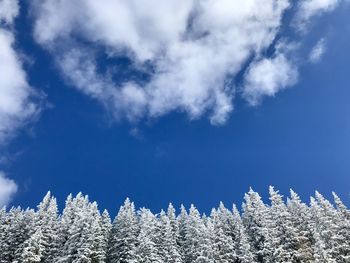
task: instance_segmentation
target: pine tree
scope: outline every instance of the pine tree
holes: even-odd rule
[[[100,235],[98,241],[98,245],[97,243],[98,249],[97,257],[98,261],[96,262],[105,262],[107,258],[108,246],[108,242],[112,225],[111,222],[110,216],[107,210],[104,210],[100,218]]]
[[[195,262],[198,263],[214,263],[215,261],[215,254],[213,240],[212,238],[215,234],[214,226],[210,218],[206,218],[204,214],[201,222],[199,226],[201,236],[199,239],[198,251],[199,257],[197,257]]]
[[[65,210],[62,220],[71,222],[65,231],[68,235],[63,245],[63,253],[57,258],[57,262],[88,263],[99,262],[98,256],[99,254],[99,246],[97,243],[101,236],[100,221],[100,215],[98,211],[96,203],[90,203],[87,196],[83,196],[80,192],[76,197],[68,202],[69,206]]]
[[[184,246],[185,258],[185,262],[213,262],[213,251],[211,246],[210,237],[207,231],[207,229],[197,209],[192,205],[191,206],[187,220]]]
[[[157,221],[154,215],[147,209],[142,208],[140,212],[140,231],[138,237],[139,243],[135,250],[135,254],[136,258],[135,258],[134,262],[141,263],[158,263],[162,262],[161,259],[160,254],[158,253],[156,241],[158,240],[158,233],[156,232],[157,228]]]
[[[321,237],[324,241],[326,249],[330,255],[331,259],[335,261],[340,263],[347,262],[350,256],[350,251],[349,234],[347,230],[346,221],[342,218],[338,212],[330,202],[323,197],[320,193],[316,191],[316,196],[317,202],[314,202],[313,206],[316,218],[318,221],[318,230]]]
[[[268,263],[273,262],[274,247],[273,246],[273,238],[271,233],[269,230],[270,225],[268,224],[271,222],[268,208],[263,202],[259,194],[250,189],[250,190],[245,196],[245,202],[243,205],[243,222],[247,231],[248,236],[251,246],[253,252],[258,262]]]
[[[328,252],[326,246],[324,242],[318,233],[317,230],[314,230],[314,238],[315,242],[314,247],[314,256],[315,262],[320,263],[331,263],[335,262]]]
[[[350,212],[338,196],[333,192],[334,200],[337,210],[337,214],[335,217],[336,219],[337,231],[335,234],[334,241],[336,244],[334,250],[335,255],[337,262],[350,262]]]
[[[34,226],[35,230],[34,234],[41,238],[38,240],[41,252],[40,262],[52,262],[57,253],[58,247],[58,230],[59,226],[58,217],[58,211],[56,199],[52,197],[50,192],[48,192],[41,203],[38,206],[38,212],[37,210]]]
[[[301,201],[299,196],[292,190],[290,190],[290,197],[287,201],[287,206],[290,216],[291,221],[295,232],[296,233],[295,238],[294,255],[293,262],[300,263],[309,263],[314,262],[314,240],[311,222],[310,212],[308,207]]]
[[[159,227],[160,238],[157,245],[159,254],[163,262],[174,263],[181,263],[182,261],[177,242],[176,219],[174,214],[171,212],[169,213],[169,208],[167,213],[171,216],[170,220],[169,216],[162,211],[160,214],[160,218]],[[175,219],[175,221],[170,221]],[[176,225],[172,225],[172,223],[175,224]]]
[[[186,244],[187,229],[188,221],[188,215],[186,210],[184,206],[182,205],[181,204],[180,213],[177,219],[178,232],[177,243],[179,247],[180,257],[181,255],[182,262],[187,262],[186,259],[186,248],[185,250]]]
[[[4,206],[0,211],[0,251],[2,251],[2,253],[0,253],[0,263],[5,262],[5,254],[7,254],[7,250],[6,252],[7,247],[6,242],[7,244],[7,238],[8,220],[8,214],[6,213],[6,209]]]
[[[87,230],[87,240],[85,243],[89,242],[90,246],[88,248],[90,252],[88,256],[91,260],[92,263],[106,262],[106,233],[107,229],[102,229],[109,226],[102,226],[102,217],[98,210],[97,202],[94,202],[89,205],[90,210],[88,218],[90,218],[89,222],[89,226]]]
[[[248,237],[239,212],[236,206],[237,205],[233,205],[232,215],[233,215],[231,222],[232,228],[234,235],[235,253],[237,258],[236,258],[235,262],[240,263],[252,263],[256,262],[256,260],[251,250],[251,248]]]
[[[128,199],[126,199],[125,203],[120,209],[113,223],[112,227],[109,241],[108,256],[108,263],[131,263],[135,262],[136,258],[135,252],[139,242],[138,240],[139,228],[138,219],[136,215],[135,210],[134,204]]]
[[[4,221],[3,234],[4,240],[1,244],[0,262],[20,262],[22,252],[24,247],[24,243],[30,236],[30,232],[33,226],[35,219],[35,212],[31,209],[27,209],[24,211],[20,207],[16,208],[12,208],[7,215]]]
[[[220,204],[220,208],[219,211],[213,209],[210,216],[211,220],[210,224],[212,225],[213,230],[211,236],[212,241],[213,245],[214,255],[215,262],[220,262],[225,263],[234,262],[237,257],[235,249],[235,244],[232,238],[229,233],[228,220],[223,204]]]
[[[331,263],[336,262],[334,257],[332,255],[332,250],[331,241],[333,232],[332,231],[332,220],[329,216],[328,211],[326,212],[315,199],[311,196],[310,208],[312,215],[312,226],[315,242],[315,246],[314,255],[315,259],[321,262],[327,262]]]
[[[270,231],[273,236],[273,243],[274,251],[273,258],[274,262],[278,263],[291,262],[295,261],[296,256],[295,254],[297,243],[297,232],[291,220],[291,216],[282,198],[283,198],[271,185],[269,189],[271,205],[270,210],[271,219],[270,226]]]
[[[176,217],[176,211],[172,204],[170,203],[167,210],[167,216],[169,220],[170,225],[172,234],[174,237],[176,241],[177,245],[180,245],[178,244],[179,236],[179,226],[178,221]]]
[[[342,201],[335,192],[332,192],[333,198],[334,198],[334,202],[336,205],[337,210],[341,217],[343,217],[344,220],[350,220],[350,212],[343,202]]]
[[[41,231],[40,228],[32,234],[31,237],[24,242],[24,247],[22,252],[21,257],[19,260],[15,260],[14,262],[33,263],[38,262],[42,262],[43,254],[45,248],[43,245],[43,236]]]

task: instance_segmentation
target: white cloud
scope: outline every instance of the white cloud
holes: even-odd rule
[[[248,101],[251,105],[257,105],[260,101],[263,96],[273,96],[280,90],[287,87],[295,84],[297,80],[298,74],[296,67],[286,58],[284,54],[278,54],[277,56],[269,59],[265,58],[254,62],[250,65],[245,77],[245,88],[243,92],[244,96]]]
[[[8,28],[0,27],[0,109],[0,144],[10,137],[12,137],[15,130],[37,114],[38,109],[31,99],[34,92],[27,82],[26,75],[23,69],[21,61],[14,47],[14,35]],[[18,6],[17,1],[0,0],[0,20],[4,20],[10,26],[14,18],[18,13]],[[2,6],[5,9],[1,9]]]
[[[12,24],[15,17],[17,17],[17,16],[19,12],[19,8],[18,1],[16,0],[0,0],[0,22],[4,22],[8,24]]]
[[[312,49],[309,55],[309,61],[313,63],[315,63],[319,62],[322,57],[324,53],[326,48],[325,43],[325,41],[322,37]]]
[[[5,174],[4,173],[0,171],[0,207],[6,206],[11,200],[14,194],[17,192],[18,188],[17,184],[12,180],[7,178]]]
[[[310,21],[312,17],[321,15],[323,13],[333,11],[341,2],[341,0],[303,0],[301,1],[300,2],[298,12],[296,16],[296,21],[300,30],[305,31],[307,26]]]
[[[265,95],[273,95],[280,89],[295,83],[297,76],[297,68],[283,52],[264,59],[265,52],[273,42],[280,31],[283,15],[290,5],[289,0],[248,0],[244,1],[228,0],[104,0],[98,1],[84,0],[32,0],[35,25],[34,35],[38,43],[44,46],[54,57],[65,79],[82,92],[98,100],[110,110],[116,118],[124,117],[133,121],[143,117],[157,117],[172,111],[186,112],[192,120],[208,114],[212,124],[220,124],[226,121],[234,107],[235,87],[231,84],[236,75],[240,72],[249,58],[256,57],[246,76],[245,97],[251,102]],[[127,55],[132,62],[131,67],[149,76],[148,81],[138,81],[133,78],[127,79],[120,83],[113,81],[118,74],[111,66],[104,72],[99,66],[97,54],[101,54],[102,50],[109,59]],[[268,76],[259,76],[260,73],[268,73]]]

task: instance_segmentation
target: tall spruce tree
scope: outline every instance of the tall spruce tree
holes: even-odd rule
[[[237,205],[233,205],[232,215],[233,215],[231,222],[232,228],[234,235],[235,250],[236,258],[235,263],[255,263],[256,259],[253,254],[251,248],[251,246],[249,242],[249,238],[247,234],[246,230],[244,226],[239,212],[236,206]]]
[[[298,263],[310,263],[315,261],[314,256],[314,239],[313,235],[311,218],[309,208],[303,203],[298,195],[292,190],[290,190],[290,197],[287,201],[287,206],[290,216],[291,221],[295,232],[295,241],[293,262]]]
[[[110,216],[107,210],[104,210],[101,216],[99,221],[100,225],[100,230],[98,239],[95,240],[99,243],[97,243],[98,249],[97,257],[99,261],[97,262],[106,262],[108,254],[108,243],[112,226]]]
[[[243,205],[243,222],[247,231],[248,236],[252,250],[255,256],[257,261],[263,263],[272,263],[273,261],[274,249],[273,238],[272,234],[269,229],[271,220],[268,207],[263,203],[259,194],[250,189],[250,191],[244,196],[245,202]]]
[[[171,220],[167,214],[162,211],[160,214],[159,231],[160,237],[157,244],[156,244],[158,248],[158,252],[163,262],[174,263],[181,263],[182,259],[179,251],[179,247],[177,243],[177,238],[176,221],[171,221],[175,219],[175,214],[167,212],[171,215]]]
[[[134,262],[143,263],[158,263],[162,262],[160,252],[159,254],[157,244],[158,238],[157,225],[158,223],[155,216],[151,212],[150,210],[142,208],[140,212],[140,230],[138,235],[138,239],[139,243],[135,250],[135,255],[136,257]]]
[[[336,255],[337,253],[337,258],[338,262],[350,262],[350,212],[345,205],[337,195],[333,192],[334,200],[337,210],[336,220],[337,228],[337,233],[334,233],[338,236],[334,239],[337,243],[335,251]]]
[[[213,209],[210,216],[211,220],[211,224],[213,229],[211,235],[210,235],[212,240],[214,257],[215,262],[220,262],[224,263],[235,262],[237,257],[235,249],[235,245],[234,241],[231,236],[228,224],[229,220],[230,219],[226,218],[229,214],[225,213],[226,211],[223,205],[224,204],[220,204],[221,207],[218,211]]]
[[[3,233],[4,240],[0,244],[0,262],[4,263],[7,262],[21,262],[21,256],[25,245],[25,241],[29,238],[33,228],[34,228],[35,216],[34,210],[30,209],[23,210],[19,208],[12,208],[7,215],[4,220]]]
[[[329,216],[324,213],[325,212],[315,198],[311,197],[310,208],[312,215],[312,229],[314,237],[314,242],[315,246],[314,253],[314,258],[320,262],[324,262],[335,263],[335,259],[332,255],[333,253],[331,244],[332,234],[333,234],[331,230],[332,220]]]
[[[137,216],[136,216],[134,204],[128,199],[126,199],[125,203],[120,209],[113,223],[112,227],[109,241],[108,256],[108,263],[132,263],[136,261],[137,257],[135,252],[137,247],[139,243],[138,237],[140,229],[139,228],[139,224]]]
[[[273,246],[274,248],[273,261],[277,263],[281,263],[294,262],[296,257],[295,253],[297,244],[297,232],[291,220],[291,216],[289,211],[285,203],[284,203],[282,195],[271,186],[270,185],[269,191],[271,204],[270,208],[271,222],[269,227],[273,237]]]
[[[324,241],[326,248],[329,252],[333,260],[340,263],[347,262],[349,258],[350,254],[350,249],[347,231],[346,230],[346,220],[343,219],[338,212],[330,202],[323,197],[320,193],[316,191],[316,202],[314,207],[316,215],[318,221],[319,231],[321,237]]]
[[[180,213],[177,218],[178,232],[177,243],[179,247],[180,257],[181,255],[182,261],[183,262],[187,262],[186,259],[186,248],[185,250],[186,244],[186,240],[188,225],[188,214],[184,206],[182,204],[180,208]]]

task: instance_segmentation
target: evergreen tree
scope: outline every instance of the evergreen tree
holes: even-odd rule
[[[243,205],[243,222],[247,231],[248,236],[251,246],[253,252],[255,256],[257,261],[263,263],[273,263],[274,247],[272,234],[269,230],[271,220],[268,207],[263,203],[259,194],[250,189],[250,190],[245,196],[245,202]]]
[[[181,255],[182,261],[183,262],[187,262],[186,259],[186,248],[185,250],[187,231],[188,219],[188,215],[186,210],[184,206],[182,205],[181,204],[180,213],[177,219],[178,232],[177,243],[179,247],[180,257]]]
[[[273,261],[277,263],[294,262],[296,257],[295,253],[297,244],[297,233],[291,220],[291,216],[288,210],[286,205],[283,201],[282,197],[271,185],[269,189],[271,205],[270,210],[271,219],[270,226],[270,231],[273,237],[273,246],[274,248]]]
[[[334,239],[336,243],[335,248],[335,252],[337,262],[350,262],[350,212],[338,196],[333,192],[334,200],[337,210],[337,214],[335,217],[335,222],[337,226],[337,231],[335,235]]]
[[[100,223],[100,235],[98,239],[97,240],[98,242],[97,247],[98,245],[98,250],[97,257],[98,261],[96,262],[105,262],[107,259],[108,246],[108,242],[112,225],[111,222],[110,216],[107,210],[104,210],[99,221]]]
[[[43,254],[45,248],[43,245],[43,236],[41,232],[40,227],[31,237],[24,242],[24,247],[20,259],[14,261],[14,262],[33,263],[38,262],[42,262]]]
[[[332,192],[333,198],[334,198],[334,202],[336,205],[337,210],[341,217],[345,220],[350,220],[350,212],[343,202],[342,201],[335,192]]]
[[[170,205],[167,213],[171,216],[171,220],[164,212],[161,212],[159,225],[160,225],[159,231],[160,233],[160,238],[157,245],[158,246],[158,250],[163,262],[176,263],[181,263],[182,261],[177,242],[177,238],[176,221],[175,215],[171,212],[169,213]],[[175,224],[176,225],[172,225],[172,223]]]
[[[207,231],[207,229],[197,209],[192,205],[191,206],[186,225],[185,244],[184,242],[185,262],[213,262],[213,254],[212,245],[210,241],[210,237]]]
[[[213,240],[212,238],[215,234],[214,226],[210,218],[206,218],[204,215],[203,218],[199,226],[201,237],[199,238],[198,251],[198,255],[199,255],[196,259],[195,263],[214,263],[215,261],[215,254]]]
[[[233,219],[231,225],[234,225],[233,230],[234,234],[235,252],[237,259],[233,262],[238,263],[252,263],[256,262],[256,260],[251,250],[251,248],[247,234],[245,229],[239,212],[236,206],[237,205],[233,205]]]
[[[226,218],[227,214],[225,212],[223,204],[220,204],[220,208],[219,211],[213,209],[210,216],[211,220],[210,225],[213,229],[211,236],[213,247],[214,256],[215,262],[220,262],[225,263],[234,262],[237,258],[234,241],[229,233],[228,222],[228,218]]]
[[[178,221],[176,217],[176,211],[172,204],[170,203],[168,207],[167,213],[167,217],[169,220],[170,225],[171,229],[171,232],[176,241],[177,245],[179,245],[178,242],[180,234],[179,233],[179,226]]]
[[[83,196],[80,192],[76,197],[68,202],[69,206],[67,210],[65,210],[62,220],[70,221],[71,223],[65,231],[68,235],[63,245],[63,250],[61,255],[57,258],[57,262],[82,263],[100,262],[98,257],[99,253],[99,247],[95,239],[99,239],[101,235],[100,222],[99,223],[100,217],[96,203],[90,203],[87,196]]]
[[[309,263],[314,262],[314,240],[312,228],[310,212],[308,207],[303,203],[298,195],[292,190],[290,190],[290,197],[287,201],[287,206],[290,216],[291,221],[295,232],[295,241],[293,262],[300,263]]]
[[[312,228],[315,242],[314,257],[317,260],[321,262],[327,262],[331,263],[336,262],[332,255],[331,238],[332,233],[330,228],[332,223],[329,217],[324,215],[321,207],[313,197],[311,197],[310,208],[312,215]]]
[[[137,216],[136,216],[134,204],[128,199],[126,199],[125,203],[120,209],[113,223],[110,236],[108,254],[108,263],[130,263],[135,262],[136,258],[135,252],[139,242],[138,239],[139,229],[139,225]]]
[[[33,225],[35,221],[35,213],[32,209],[28,209],[24,211],[19,207],[17,208],[12,208],[7,215],[4,220],[4,225],[2,228],[2,234],[4,238],[3,242],[1,242],[0,247],[1,251],[0,256],[0,262],[20,262],[22,253],[24,247],[24,243],[30,236],[30,232],[33,228]]]
[[[58,211],[56,199],[52,197],[50,192],[48,192],[42,201],[38,206],[38,211],[37,211],[34,225],[35,231],[34,235],[38,236],[37,241],[41,243],[36,244],[41,247],[40,252],[41,250],[40,262],[52,262],[54,258],[57,254],[58,246],[58,230],[59,226],[58,217]],[[26,244],[31,245],[31,241]],[[30,248],[27,249],[31,250]]]
[[[156,241],[158,240],[158,233],[156,232],[157,228],[157,221],[154,215],[147,209],[141,209],[140,214],[140,229],[139,233],[138,238],[139,243],[135,250],[135,258],[134,262],[141,263],[158,263],[162,262],[160,254],[158,253]]]
[[[314,212],[315,220],[317,220],[317,230],[320,237],[323,241],[326,249],[331,261],[343,263],[348,261],[350,254],[350,249],[348,237],[348,233],[346,224],[346,220],[343,219],[338,212],[330,202],[323,197],[320,193],[316,191],[316,201],[312,199],[312,208]]]

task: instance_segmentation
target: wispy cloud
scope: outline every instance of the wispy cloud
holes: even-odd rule
[[[321,38],[317,43],[312,49],[309,55],[309,60],[310,62],[315,63],[319,62],[325,52],[326,47],[325,43],[325,39]]]
[[[297,25],[301,31],[305,31],[311,19],[315,16],[319,16],[323,14],[324,13],[332,11],[343,1],[341,0],[304,0],[299,2],[299,7],[298,11],[296,15],[296,21]]]
[[[6,175],[2,172],[0,170],[0,208],[2,208],[4,206],[8,205],[12,198],[15,193],[17,192],[18,188],[17,184],[12,180],[6,177]]]
[[[282,31],[282,17],[292,4],[289,0],[270,1],[253,0],[243,1],[225,0],[166,0],[128,0],[75,1],[35,0],[32,3],[35,25],[34,38],[53,55],[65,79],[82,92],[98,100],[118,118],[125,118],[134,121],[145,116],[154,118],[175,110],[187,113],[191,119],[196,119],[207,113],[212,124],[224,124],[234,108],[233,99],[237,96],[236,87],[232,83],[238,73],[247,68],[242,95],[252,104],[256,104],[264,96],[273,95],[280,90],[297,83],[298,67],[295,58],[298,52],[291,53],[288,48],[294,40],[278,41],[278,36]],[[131,61],[131,68],[147,76],[143,79],[131,78],[117,83],[111,70],[101,70],[98,54],[102,52],[110,59],[126,55]],[[310,0],[302,2],[298,8],[297,14],[300,24],[310,20],[317,10],[332,10],[338,1],[325,0],[321,1]],[[277,44],[278,48],[271,55],[266,51]],[[245,67],[251,59],[251,64]]]
[[[0,144],[10,137],[12,137],[16,130],[30,120],[38,113],[38,108],[32,100],[34,96],[34,92],[27,81],[26,74],[23,69],[21,60],[17,54],[15,48],[15,37],[12,31],[12,24],[19,11],[18,2],[13,0],[0,0],[0,83]]]

